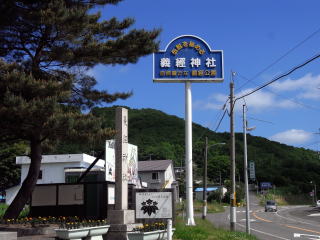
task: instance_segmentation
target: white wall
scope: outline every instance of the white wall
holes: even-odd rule
[[[38,179],[37,184],[60,183],[65,183],[65,174],[64,170],[67,168],[72,168],[77,167],[87,168],[95,159],[95,157],[85,154],[64,154],[60,155],[43,155],[40,169],[42,172],[42,179]],[[15,163],[21,165],[21,172],[20,185],[14,187],[6,190],[6,203],[10,204],[13,200],[20,188],[22,183],[25,179],[28,173],[29,168],[30,164],[30,158],[26,156],[18,156]],[[99,160],[95,166],[104,167],[104,160]]]
[[[138,149],[136,145],[128,144],[128,171],[127,175],[128,179],[128,183],[136,185],[136,186],[139,185],[138,170]],[[105,172],[106,176],[106,181],[110,181],[115,182],[115,140],[107,140],[106,143],[105,154],[106,164],[106,168]]]
[[[165,173],[165,181],[168,181],[168,183],[166,187],[167,188],[171,188],[171,183],[172,185],[173,181],[175,181],[174,174],[173,175],[174,171],[174,170],[171,164],[166,170]]]
[[[96,158],[86,154],[66,154],[64,155],[44,155],[43,158],[40,169],[42,172],[42,179],[38,179],[37,184],[60,183],[65,183],[65,174],[64,170],[67,168],[87,168]],[[20,184],[23,182],[27,175],[29,169],[30,159],[24,156],[16,158],[16,163],[21,165],[21,180]],[[104,160],[99,160],[95,166],[104,167]]]
[[[143,182],[147,182],[148,184],[148,188],[154,188],[158,189],[162,187],[165,183],[167,180],[168,182],[165,188],[169,188],[173,187],[171,186],[174,180],[175,181],[173,170],[172,166],[171,165],[164,171],[158,172],[158,177],[159,175],[159,180],[156,180],[152,179],[152,175],[153,171],[152,171],[148,172],[139,172],[139,176]],[[154,171],[155,172],[157,172],[158,171]]]
[[[18,185],[16,186],[15,186],[11,188],[5,190],[6,192],[6,204],[9,205],[10,205],[12,201],[13,201],[19,190],[21,186],[22,185]]]
[[[141,181],[149,183],[148,184],[148,188],[160,189],[165,181],[164,171],[160,172],[158,172],[158,179],[156,180],[152,179],[152,173],[157,171],[150,171],[146,172],[139,172],[139,176],[141,179]]]

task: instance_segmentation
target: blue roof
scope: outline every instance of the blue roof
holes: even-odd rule
[[[219,188],[217,187],[209,187],[205,190],[208,192],[213,191],[215,191]],[[203,188],[197,188],[196,187],[195,192],[202,192],[203,190]]]

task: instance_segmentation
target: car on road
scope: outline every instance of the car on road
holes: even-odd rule
[[[276,201],[272,200],[267,200],[265,204],[265,212],[276,212],[277,210],[277,206]]]
[[[320,200],[317,200],[316,205],[318,207],[320,207]]]

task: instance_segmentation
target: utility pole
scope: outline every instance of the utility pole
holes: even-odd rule
[[[207,210],[207,163],[208,143],[208,139],[206,136],[205,141],[205,150],[204,154],[205,154],[204,162],[204,166],[203,183],[203,212],[202,219],[204,219],[206,218]]]
[[[236,201],[235,170],[235,143],[234,122],[234,81],[235,71],[230,74],[232,75],[232,79],[230,83],[230,139],[231,137],[230,146],[230,151],[231,171],[231,183],[232,181],[230,200],[230,229],[231,231],[235,231],[236,219]]]
[[[249,235],[250,233],[250,220],[249,203],[249,198],[248,179],[248,175],[247,156],[247,140],[246,136],[247,132],[246,110],[246,105],[243,105],[243,128],[244,146],[244,171],[245,187],[246,205],[246,231]]]

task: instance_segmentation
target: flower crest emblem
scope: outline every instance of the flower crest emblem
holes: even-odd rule
[[[160,209],[157,206],[158,204],[159,203],[150,199],[147,200],[141,203],[142,207],[141,206],[141,210],[143,210],[143,214],[148,214],[149,216],[153,213],[156,214],[156,211]]]

